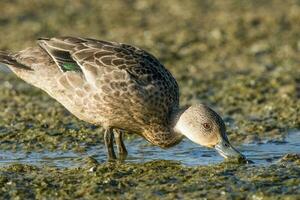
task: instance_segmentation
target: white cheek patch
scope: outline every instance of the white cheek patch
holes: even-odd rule
[[[197,127],[197,125],[190,122],[181,117],[177,122],[175,127],[174,129],[175,131],[180,133],[185,136],[192,141],[200,145],[207,146],[213,146],[218,142],[218,138],[216,134],[215,133],[207,134],[202,133],[201,131],[204,131],[199,127]]]
[[[197,134],[195,130],[195,126],[191,123],[186,122],[182,119],[180,118],[177,122],[175,127],[175,131],[180,133],[186,136],[186,137],[194,142],[199,144],[199,143],[200,137],[199,139],[199,134]]]

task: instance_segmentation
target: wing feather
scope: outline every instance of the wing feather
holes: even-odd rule
[[[179,94],[177,82],[171,74],[155,57],[143,50],[126,44],[91,39],[68,37],[62,37],[58,38],[44,39],[39,40],[40,46],[45,49],[54,60],[60,68],[64,71],[64,62],[77,64],[80,70],[73,70],[79,73],[83,73],[85,78],[92,86],[96,87],[97,77],[101,76],[101,74],[113,69],[115,71],[119,70],[127,73],[131,80],[136,82],[137,86],[144,87],[145,92],[147,92],[151,95],[147,89],[151,85],[160,89],[164,94],[163,99],[172,107],[179,104]]]

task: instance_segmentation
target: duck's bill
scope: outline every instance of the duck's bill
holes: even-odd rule
[[[243,155],[228,142],[223,140],[215,146],[216,151],[222,156],[227,159],[234,158],[238,159],[239,160],[241,159],[246,160],[245,156]]]

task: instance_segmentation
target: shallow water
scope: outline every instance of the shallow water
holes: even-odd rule
[[[203,148],[185,139],[183,142],[169,150],[164,150],[149,144],[142,139],[135,139],[126,143],[129,153],[127,160],[127,162],[135,162],[135,163],[151,161],[152,160],[173,160],[178,161],[187,166],[208,165],[219,163],[223,161],[223,158],[217,154],[214,150]],[[18,163],[31,164],[41,166],[46,165],[60,168],[73,167],[77,167],[83,165],[86,157],[91,156],[101,162],[105,162],[106,158],[106,154],[103,146],[90,147],[86,153],[77,153],[70,151],[61,151],[51,152],[47,151],[26,153],[22,152],[0,151],[0,166],[6,166],[13,163]],[[247,144],[237,147],[245,156],[256,164],[263,165],[276,162],[282,156],[289,153],[300,153],[300,132],[289,133],[283,142],[269,141],[259,144]]]

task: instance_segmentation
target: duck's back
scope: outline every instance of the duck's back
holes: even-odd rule
[[[154,123],[159,124],[167,122],[173,109],[177,109],[179,102],[178,86],[174,78],[169,71],[150,54],[138,48],[125,44],[88,39],[68,37],[59,38],[43,39],[39,40],[40,48],[28,49],[15,55],[16,60],[22,64],[33,70],[19,69],[20,68],[13,69],[18,75],[26,81],[44,90],[60,102],[75,115],[81,119],[89,122],[106,126],[115,127],[137,132],[141,131],[143,127]],[[39,76],[33,81],[33,76]],[[40,61],[34,64],[34,60]]]

